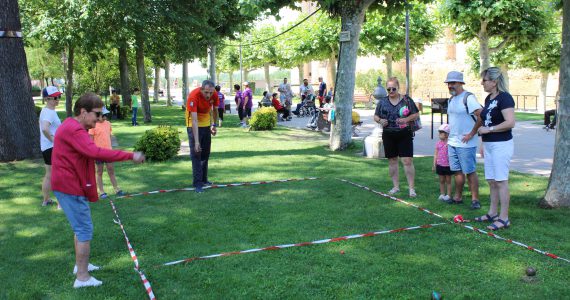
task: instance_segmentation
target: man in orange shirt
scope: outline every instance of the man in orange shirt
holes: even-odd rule
[[[217,108],[219,104],[218,94],[215,90],[215,84],[209,80],[202,81],[202,86],[191,91],[188,95],[186,109],[186,118],[187,132],[189,139],[190,153],[192,162],[193,184],[197,193],[202,193],[204,185],[211,185],[212,183],[208,181],[208,163],[211,147],[211,136],[217,134],[218,116]]]

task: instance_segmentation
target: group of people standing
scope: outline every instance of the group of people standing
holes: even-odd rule
[[[449,72],[445,81],[450,94],[447,111],[449,124],[443,124],[439,129],[439,140],[436,145],[433,168],[440,177],[440,200],[450,204],[463,204],[462,194],[466,178],[471,194],[471,209],[480,209],[478,177],[476,171],[476,160],[477,148],[482,141],[481,154],[484,158],[485,177],[490,187],[490,207],[485,215],[475,218],[475,222],[490,222],[489,229],[496,230],[510,226],[508,212],[510,200],[508,181],[510,162],[514,149],[512,130],[515,124],[514,110],[515,104],[513,99],[506,88],[504,78],[499,68],[491,67],[481,72],[481,84],[485,92],[489,93],[485,100],[484,106],[480,105],[473,94],[463,89],[465,83],[462,73],[455,71]],[[399,158],[402,162],[408,183],[410,197],[416,197],[415,182],[415,169],[413,163],[413,143],[414,133],[412,124],[419,117],[418,110],[412,99],[399,93],[399,81],[395,78],[389,78],[386,86],[388,96],[380,100],[376,108],[374,120],[383,126],[382,138],[386,157],[389,162],[389,174],[394,185],[387,193],[392,194],[400,193],[399,178]],[[455,193],[451,195],[451,175],[455,180]]]

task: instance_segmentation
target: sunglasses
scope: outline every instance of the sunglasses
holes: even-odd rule
[[[397,91],[397,88],[393,87],[388,87],[387,90],[388,92],[392,92]]]

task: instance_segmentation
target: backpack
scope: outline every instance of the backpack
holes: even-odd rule
[[[467,114],[472,118],[474,122],[477,122],[477,118],[473,115],[469,113],[469,111],[467,103],[467,98],[471,95],[473,95],[473,93],[467,91],[466,90],[465,95],[463,98],[463,103],[465,107],[466,111]],[[448,100],[448,102],[452,99],[456,97],[454,96]],[[449,102],[448,104],[448,108],[449,106]]]

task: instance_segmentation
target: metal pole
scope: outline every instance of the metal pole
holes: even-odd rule
[[[405,35],[406,53],[406,95],[410,95],[410,77],[409,70],[410,66],[409,49],[409,14],[408,1],[406,0],[405,3],[406,18],[405,19],[405,31],[406,37]]]
[[[240,87],[243,83],[243,70],[242,53],[242,49],[241,40],[240,43],[239,48],[240,64]]]

